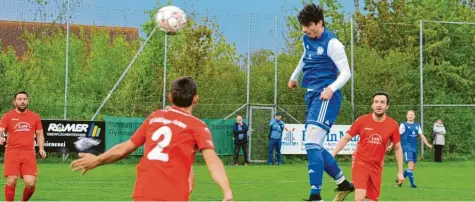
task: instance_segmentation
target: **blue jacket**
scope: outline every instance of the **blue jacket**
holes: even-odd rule
[[[238,144],[239,143],[246,143],[248,142],[248,138],[247,131],[248,133],[248,128],[247,124],[243,122],[243,123],[241,126],[241,130],[239,130],[239,124],[236,122],[233,126],[234,139],[234,143]]]
[[[268,139],[276,139],[280,140],[282,137],[282,135],[284,128],[285,123],[282,120],[278,121],[277,120],[273,118],[269,123],[270,130]]]

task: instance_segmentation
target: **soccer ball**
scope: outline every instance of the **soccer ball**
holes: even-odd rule
[[[187,21],[186,17],[187,17],[185,12],[181,9],[175,6],[166,6],[161,8],[160,8],[156,16],[156,22],[159,29],[169,34],[173,34],[182,29],[186,26]]]

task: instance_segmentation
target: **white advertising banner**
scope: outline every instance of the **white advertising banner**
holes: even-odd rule
[[[282,137],[281,154],[306,154],[305,147],[303,143],[305,140],[305,124],[285,124],[285,128]],[[350,125],[333,125],[329,134],[326,135],[326,139],[324,145],[324,147],[327,151],[332,152],[338,141],[345,135],[347,130],[349,129]],[[357,143],[359,139],[359,134],[350,141],[348,143],[339,153],[345,155],[351,155],[355,150]]]

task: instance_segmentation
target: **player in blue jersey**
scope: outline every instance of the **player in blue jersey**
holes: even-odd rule
[[[418,135],[427,147],[432,148],[432,145],[428,143],[428,142],[424,135],[423,136],[422,130],[419,124],[414,122],[415,118],[415,113],[412,109],[407,112],[407,122],[400,123],[399,131],[401,135],[401,145],[402,143],[404,161],[407,163],[408,167],[404,172],[404,178],[408,177],[412,188],[416,188],[414,181],[414,176],[415,166],[417,161],[418,141]],[[392,146],[392,142],[388,147],[387,151],[390,151],[393,145]],[[399,188],[402,184],[398,184]]]
[[[351,74],[347,58],[343,44],[335,37],[337,36],[325,27],[324,16],[322,8],[312,3],[305,6],[298,15],[298,20],[302,27],[304,52],[288,83],[288,88],[296,88],[298,79],[301,72],[304,72],[300,86],[307,89],[305,100],[307,106],[305,131],[305,145],[308,161],[308,170],[310,181],[310,194],[309,201],[317,201],[322,200],[320,193],[322,186],[322,180],[324,171],[332,177],[338,185],[335,201],[342,201],[351,192],[355,190],[353,184],[347,181],[337,163],[331,154],[323,148],[325,138],[330,129],[337,118],[342,100],[342,94],[340,90],[350,78]]]

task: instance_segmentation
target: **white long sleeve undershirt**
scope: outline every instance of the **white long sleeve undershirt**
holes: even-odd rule
[[[331,84],[329,86],[334,92],[342,88],[347,82],[351,78],[351,74],[348,61],[346,54],[344,46],[338,39],[334,38],[329,41],[327,50],[327,54],[334,63],[338,69],[340,73],[336,80]],[[297,66],[291,76],[290,81],[297,81],[299,76],[302,71],[304,64],[303,59],[306,55],[305,46],[304,48],[304,52]]]

